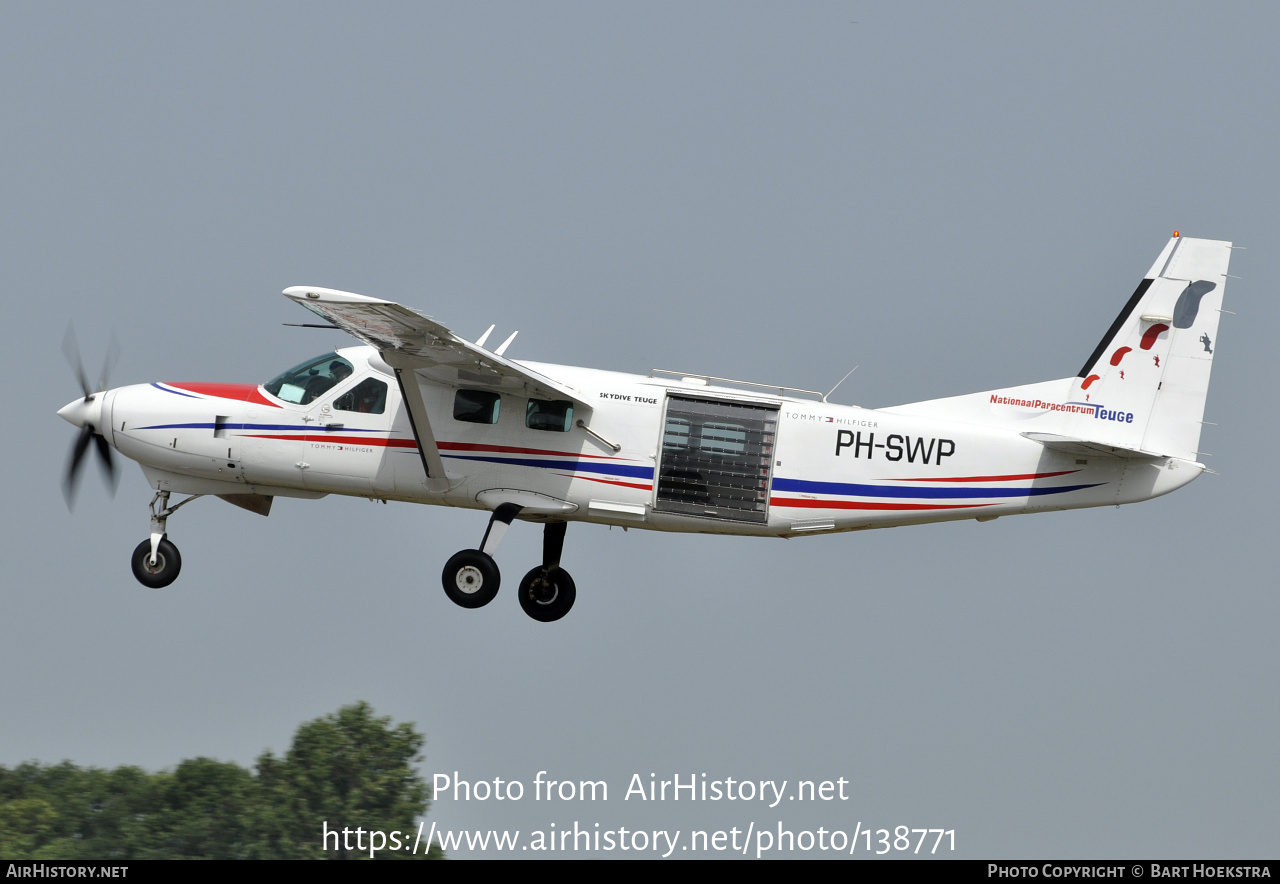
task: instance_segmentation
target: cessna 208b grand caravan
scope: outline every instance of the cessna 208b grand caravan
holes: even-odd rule
[[[492,514],[478,547],[450,557],[442,576],[447,597],[465,608],[483,607],[499,590],[500,574],[493,556],[505,531],[515,519],[544,523],[543,561],[524,576],[517,593],[523,610],[539,621],[564,617],[576,598],[575,583],[560,564],[567,522],[579,521],[658,530],[783,537],[1138,502],[1174,491],[1205,471],[1196,459],[1231,244],[1174,235],[1075,377],[879,409],[835,405],[820,393],[655,369],[647,376],[506,359],[510,339],[491,351],[484,346],[492,328],[474,344],[398,303],[323,288],[294,286],[283,294],[364,343],[307,361],[261,386],[220,383],[152,383],[88,392],[58,412],[79,429],[67,477],[69,492],[91,442],[112,476],[111,448],[138,462],[153,490],[150,535],[132,553],[132,572],[146,587],[164,587],[176,579],[182,562],[167,534],[167,519],[189,501],[208,494],[266,516],[274,497],[319,498],[331,493],[480,509]],[[193,495],[171,507],[172,494]]]

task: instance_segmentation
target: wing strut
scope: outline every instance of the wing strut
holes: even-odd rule
[[[430,424],[428,415],[414,369],[403,369],[394,365],[395,351],[385,351],[382,355],[395,372],[403,400],[406,405],[410,423],[427,478],[426,487],[434,492],[448,490],[448,482],[445,469]],[[403,375],[406,370],[409,374],[409,383],[405,381]]]

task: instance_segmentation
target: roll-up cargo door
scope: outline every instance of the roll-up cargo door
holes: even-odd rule
[[[659,511],[750,522],[766,522],[768,490],[779,410],[767,406],[669,395],[667,403],[655,510]]]

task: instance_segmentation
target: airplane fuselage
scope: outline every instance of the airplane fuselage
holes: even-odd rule
[[[1134,502],[1167,493],[1193,480],[1204,467],[1179,457],[1132,459],[1056,451],[1010,428],[832,404],[825,401],[710,384],[703,378],[657,377],[534,363],[520,364],[577,392],[579,401],[593,404],[548,427],[522,390],[503,391],[478,422],[474,412],[458,411],[467,385],[419,384],[448,482],[431,482],[393,372],[370,346],[337,351],[355,368],[352,374],[303,405],[273,395],[260,385],[160,383],[122,387],[102,394],[96,423],[111,446],[140,463],[153,489],[177,493],[272,497],[317,497],[334,494],[491,510],[505,503],[521,506],[521,518],[590,522],[658,530],[784,537]],[[355,409],[349,394],[370,378],[386,386],[380,414]]]

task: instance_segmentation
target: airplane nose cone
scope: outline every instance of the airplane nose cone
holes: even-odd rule
[[[87,399],[83,398],[77,398],[59,410],[57,414],[77,428],[82,428],[87,425],[97,426],[100,421],[102,398],[102,394],[94,394]]]
[[[82,428],[85,422],[83,413],[84,411],[84,401],[81,397],[69,403],[62,408],[58,410],[57,414],[77,428]]]

